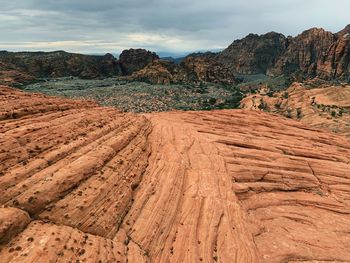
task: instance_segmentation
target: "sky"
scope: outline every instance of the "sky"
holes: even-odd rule
[[[262,34],[272,31],[294,36],[311,27],[320,27],[336,33],[350,23],[350,0],[267,0],[263,1],[253,0],[0,0],[0,50],[21,51],[38,51],[65,50],[70,52],[98,54],[107,52],[117,54],[128,48],[144,48],[158,52],[168,52],[172,54],[181,54],[195,51],[216,50],[225,48],[234,40],[245,36],[250,33]]]

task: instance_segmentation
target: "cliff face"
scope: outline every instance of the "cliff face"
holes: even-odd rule
[[[330,46],[325,54],[319,58],[317,65],[317,75],[322,78],[329,79],[342,79],[350,81],[350,33],[344,33],[346,34],[339,35],[339,39]]]
[[[251,74],[266,73],[267,69],[273,66],[277,59],[287,47],[288,41],[284,35],[273,32],[262,35],[251,34],[244,38],[243,39],[234,41],[230,46],[223,51],[219,53],[216,60],[225,65],[235,73],[244,74]]]
[[[128,49],[130,50],[125,50],[120,54],[119,61],[120,67],[121,65],[122,73],[125,75],[130,75],[135,72],[142,69],[154,61],[159,59],[158,55],[156,53],[142,49]]]
[[[311,78],[318,77],[329,80],[335,79],[349,81],[350,69],[349,63],[350,59],[350,24],[342,30],[335,34],[319,28],[314,28],[307,30],[295,37],[286,37],[281,34],[272,32],[264,35],[260,35],[251,34],[244,38],[233,42],[228,48],[217,54],[212,60],[220,63],[232,73],[237,74],[256,74],[261,73],[273,76],[285,75],[293,80],[298,79]]]
[[[0,53],[0,61],[7,64],[12,64],[18,69],[37,78],[50,77],[55,77],[74,76],[84,78],[93,78],[113,76],[121,73],[116,59],[111,54],[107,54],[103,56],[94,56],[69,53],[63,51],[47,52],[8,52],[4,51]]]
[[[325,54],[331,45],[335,42],[336,38],[333,34],[322,29],[313,28],[304,32],[296,37],[290,39],[290,43],[285,51],[281,55],[274,66],[268,71],[269,74],[274,75],[279,75],[283,74],[288,75],[300,71],[306,75],[310,77],[314,77],[316,72],[318,59]]]

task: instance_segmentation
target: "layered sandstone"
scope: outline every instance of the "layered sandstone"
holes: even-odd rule
[[[329,85],[322,86],[315,88],[310,88],[308,85],[299,83],[293,83],[286,91],[276,92],[273,96],[269,96],[264,92],[257,94],[253,94],[249,95],[241,101],[241,107],[246,109],[257,110],[279,114],[291,118],[296,119],[315,128],[319,128],[342,134],[346,136],[350,137],[350,85],[331,86]]]
[[[0,206],[0,257],[3,262],[298,262],[345,262],[350,260],[350,196],[348,186],[350,182],[350,141],[344,137],[320,130],[315,130],[296,121],[256,111],[230,110],[203,112],[174,112],[140,115],[121,113],[114,109],[101,107],[89,101],[73,101],[34,94],[28,94],[1,86],[0,127]]]

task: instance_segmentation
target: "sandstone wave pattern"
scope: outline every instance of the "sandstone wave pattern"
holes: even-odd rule
[[[119,112],[113,108],[101,107],[90,101],[73,101],[36,94],[28,94],[1,85],[0,93],[0,262],[350,262],[350,142],[346,137],[310,128],[296,121],[256,111],[240,110],[229,110],[205,112],[171,112],[140,115]]]

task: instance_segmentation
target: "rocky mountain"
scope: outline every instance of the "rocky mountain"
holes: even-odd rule
[[[47,52],[14,52],[0,51],[0,60],[2,63],[11,64],[21,71],[33,76],[37,78],[54,77],[74,76],[84,78],[95,78],[112,76],[120,74],[120,68],[115,58],[110,53],[103,56],[97,56],[68,53],[63,51]]]
[[[142,69],[154,61],[159,59],[159,57],[156,53],[142,49],[128,49],[130,50],[125,50],[120,54],[119,59],[119,63],[121,67],[123,75],[130,75],[135,72]]]
[[[152,113],[145,115],[122,113],[110,107],[101,107],[90,101],[77,101],[26,93],[0,85],[0,262],[54,262],[257,262],[271,263],[286,262],[348,262],[350,257],[350,190],[350,141],[345,137],[312,128],[297,121],[258,111],[234,110]]]
[[[142,81],[154,84],[162,84],[181,83],[189,81],[188,76],[184,69],[180,66],[174,62],[163,60],[155,60],[154,62],[148,65],[142,69],[133,73],[130,77],[126,78],[132,80]]]
[[[344,32],[338,35],[338,40],[331,44],[327,51],[321,56],[319,58],[317,62],[317,69],[316,71],[318,76],[325,79],[337,79],[348,80],[349,83],[350,81],[350,25],[347,31],[342,31]]]
[[[267,70],[273,66],[281,55],[286,49],[288,45],[288,40],[283,34],[272,32],[262,35],[250,34],[243,39],[234,41],[230,46],[218,54],[216,58],[217,61],[223,64],[231,70],[235,74],[257,74],[261,73],[265,74]]]
[[[162,60],[157,60],[140,70],[131,75],[128,79],[149,82],[155,84],[186,83],[193,83],[198,84],[202,82],[229,84],[235,83],[235,77],[227,67],[213,59],[214,54],[209,53],[192,54],[183,59],[180,64],[173,62]]]
[[[294,38],[290,38],[289,44],[284,52],[280,55],[275,64],[268,70],[268,74],[274,76],[283,74],[287,76],[296,73],[301,72],[305,75],[312,78],[316,76],[317,67],[317,63],[320,58],[325,55],[325,54],[330,47],[336,40],[336,36],[330,32],[328,32],[322,29],[314,28],[306,31]]]
[[[73,76],[84,78],[98,78],[114,76],[129,76],[128,79],[143,79],[152,83],[209,82],[231,84],[236,82],[236,75],[266,74],[273,77],[283,75],[293,81],[298,80],[300,81],[317,77],[328,80],[350,81],[350,24],[342,30],[335,34],[319,28],[314,28],[307,30],[295,37],[286,37],[281,34],[273,32],[262,35],[250,34],[243,39],[234,41],[229,47],[218,53],[206,53],[192,54],[182,59],[181,63],[162,62],[156,53],[142,49],[134,49],[124,50],[120,55],[118,60],[110,54],[102,56],[94,56],[68,53],[63,51],[49,52],[0,52],[0,62],[18,71],[36,77],[34,78]]]
[[[281,34],[272,32],[262,35],[250,34],[246,37],[242,39],[234,41],[229,47],[211,58],[212,63],[217,62],[221,64],[225,68],[229,69],[229,74],[241,75],[260,74],[266,74],[272,76],[278,76],[283,75],[292,80],[300,80],[318,77],[329,80],[333,80],[350,81],[350,62],[349,45],[350,24],[341,31],[335,34],[320,28],[314,28],[307,30],[295,37],[286,37]]]

